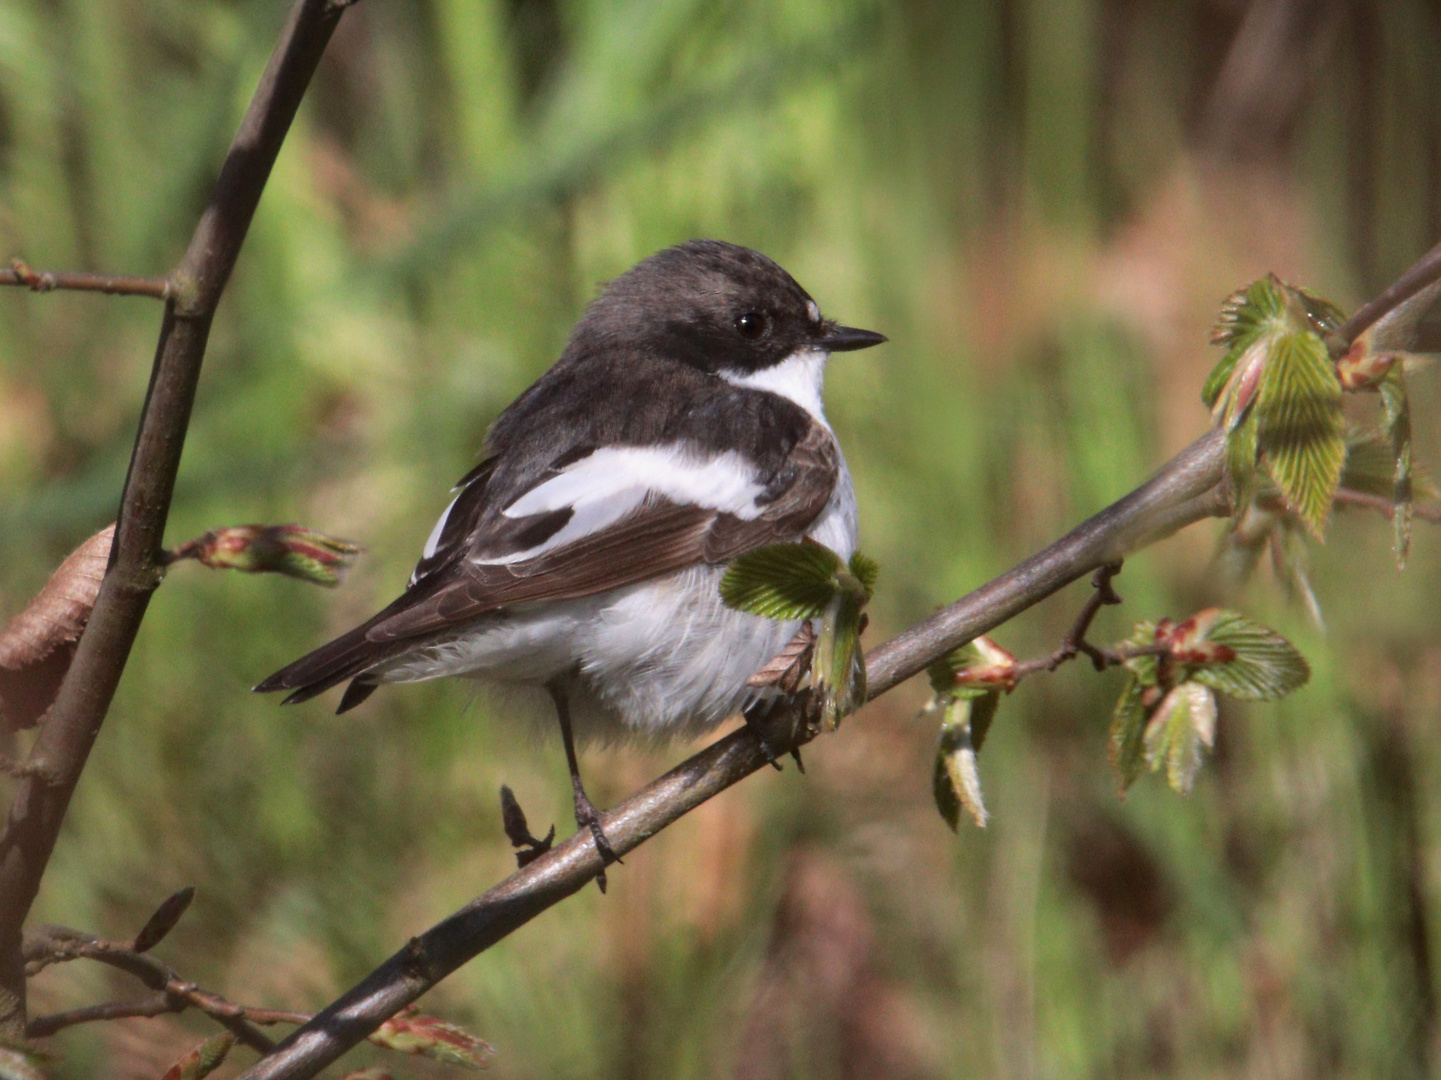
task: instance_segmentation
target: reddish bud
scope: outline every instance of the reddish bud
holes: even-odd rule
[[[229,527],[211,531],[181,546],[171,553],[171,561],[193,559],[210,568],[239,570],[245,572],[273,572],[328,586],[335,586],[362,549],[356,545],[291,524],[278,526],[250,525]]]
[[[1371,351],[1369,335],[1363,335],[1335,362],[1336,374],[1344,390],[1353,391],[1375,387],[1388,375],[1400,357],[1399,353],[1384,351]]]
[[[984,663],[966,667],[955,672],[951,679],[955,685],[1010,691],[1016,685],[1017,679],[1016,671],[1018,664],[1016,657],[986,636],[980,636],[970,644],[981,656]]]
[[[489,1044],[458,1027],[431,1016],[419,1014],[413,1005],[389,1019],[369,1037],[372,1043],[396,1051],[430,1057],[442,1061],[475,1069],[482,1069],[488,1066],[496,1051]]]

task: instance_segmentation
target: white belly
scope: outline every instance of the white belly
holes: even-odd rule
[[[536,688],[559,676],[568,686],[576,732],[580,738],[688,737],[703,733],[740,709],[756,694],[745,681],[780,651],[799,629],[799,622],[777,622],[729,609],[720,600],[718,585],[725,567],[700,565],[657,579],[582,599],[522,606],[483,620],[457,637],[412,653],[379,674],[382,682],[406,682],[458,675],[516,688]],[[856,543],[856,504],[850,476],[843,460],[835,494],[807,535],[849,559]],[[544,724],[555,723],[548,707]]]

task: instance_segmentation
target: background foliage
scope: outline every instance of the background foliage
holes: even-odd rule
[[[846,322],[885,330],[893,344],[833,364],[828,408],[858,477],[865,549],[882,563],[873,641],[994,574],[1121,493],[1205,427],[1206,332],[1223,295],[1270,269],[1349,305],[1369,295],[1441,234],[1441,19],[1423,0],[928,0],[888,5],[857,0],[366,0],[346,17],[275,173],[215,329],[170,528],[172,544],[224,523],[295,520],[366,544],[369,553],[338,593],[179,566],[158,595],[37,906],[38,918],[125,936],[176,886],[198,884],[195,908],[161,950],[191,977],[250,1003],[315,1009],[404,940],[508,871],[496,789],[508,781],[537,825],[570,817],[563,761],[458,684],[390,689],[341,719],[317,702],[284,712],[246,687],[390,598],[496,412],[549,364],[595,286],[664,244],[709,234],[765,249]],[[1132,621],[1226,602],[1276,626],[1306,649],[1316,677],[1279,706],[1222,706],[1216,759],[1184,802],[1147,777],[1121,803],[1104,757],[1108,714],[1122,678],[1071,668],[1006,700],[981,760],[993,824],[952,836],[930,804],[934,723],[913,720],[925,687],[897,692],[807,751],[808,774],[768,774],[726,794],[627,860],[604,899],[591,890],[509,939],[442,986],[431,1005],[496,1044],[505,1077],[1421,1076],[1438,1066],[1435,959],[1441,834],[1441,644],[1434,621],[1441,548],[1423,525],[1405,575],[1394,573],[1384,522],[1343,516],[1313,560],[1325,637],[1264,578],[1238,599],[1215,572],[1205,525],[1128,565],[1095,636],[1119,638]],[[43,267],[161,273],[176,260],[287,6],[278,0],[7,0],[0,8],[0,249]],[[112,517],[159,319],[151,301],[0,296],[0,609],[16,611],[66,551]],[[153,1077],[195,1040],[203,1021],[167,1017],[68,1033],[62,1076]],[[686,752],[612,747],[586,755],[592,795],[612,802]],[[1051,648],[1082,601],[1077,589],[997,635],[1021,655]],[[88,1002],[124,986],[72,965],[36,980],[35,1012]],[[1437,460],[1440,402],[1432,372],[1413,379],[1420,457]]]

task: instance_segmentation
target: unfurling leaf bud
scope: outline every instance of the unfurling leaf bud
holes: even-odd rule
[[[1130,674],[1114,712],[1110,735],[1110,756],[1124,794],[1145,766],[1155,771],[1165,768],[1170,785],[1182,795],[1190,791],[1204,751],[1214,744],[1216,713],[1215,691],[1243,700],[1275,700],[1305,684],[1311,674],[1305,660],[1290,642],[1273,630],[1231,611],[1210,607],[1177,624],[1166,618],[1157,623],[1141,622],[1120,649],[1147,650],[1123,661]]]
[[[978,695],[954,698],[947,706],[936,756],[933,778],[933,793],[938,810],[953,830],[958,829],[960,812],[963,808],[978,827],[984,828],[988,820],[979,776],[977,756],[998,706],[1000,694],[997,690]]]
[[[1179,794],[1188,794],[1201,765],[1203,748],[1210,749],[1214,744],[1217,709],[1215,697],[1210,689],[1195,682],[1184,682],[1174,688],[1164,697],[1146,725],[1143,739],[1146,764],[1155,772],[1165,767],[1168,783]]]
[[[291,524],[274,526],[258,525],[235,526],[214,530],[184,544],[169,554],[169,561],[193,559],[212,569],[232,569],[251,573],[272,572],[327,586],[335,586],[362,549],[356,545]]]
[[[164,1075],[163,1080],[202,1080],[223,1062],[236,1041],[236,1036],[228,1030],[212,1037],[190,1051],[172,1065]]]
[[[1228,349],[1208,379],[1202,395],[1220,427],[1227,432],[1227,466],[1232,485],[1237,519],[1250,507],[1258,461],[1296,515],[1316,537],[1320,537],[1336,491],[1345,454],[1344,423],[1341,408],[1343,387],[1325,341],[1341,324],[1341,313],[1331,304],[1270,275],[1228,298],[1212,340]]]
[[[441,1061],[477,1070],[487,1068],[496,1051],[489,1044],[458,1027],[431,1016],[419,1014],[413,1005],[388,1020],[368,1038],[373,1044],[401,1052],[425,1056]]]

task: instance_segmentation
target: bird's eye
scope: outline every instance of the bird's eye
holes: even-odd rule
[[[761,337],[767,330],[767,320],[763,314],[756,312],[746,312],[736,317],[735,326],[740,335],[749,340],[755,340]]]

